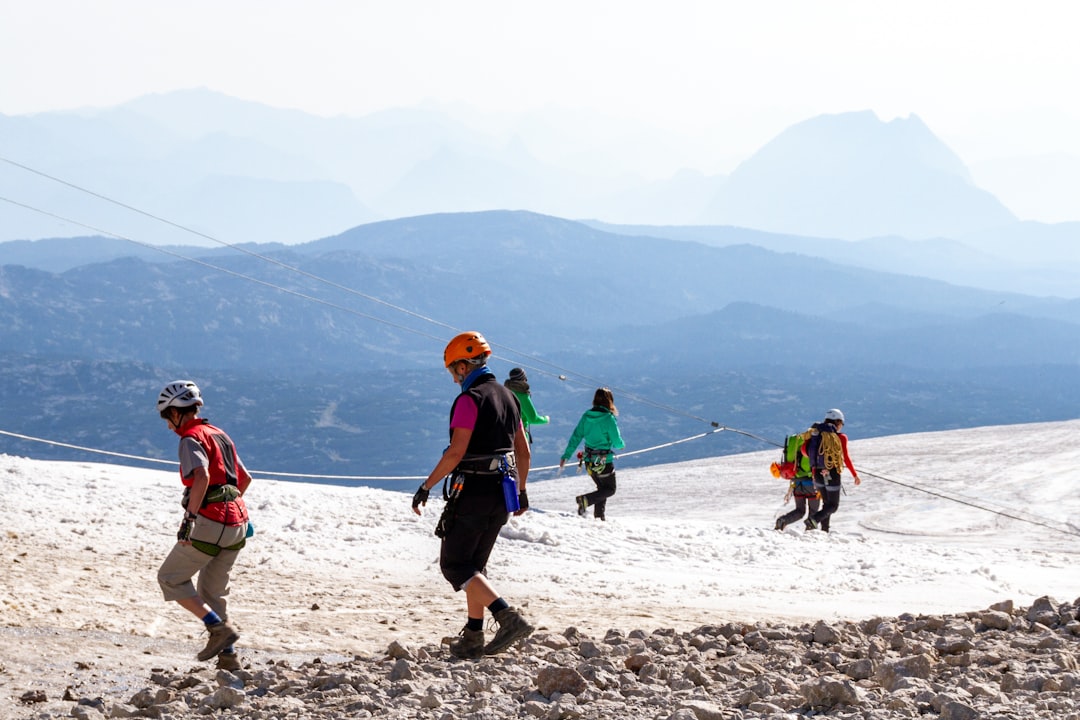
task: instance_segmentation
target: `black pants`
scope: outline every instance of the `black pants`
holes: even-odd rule
[[[483,573],[502,526],[508,521],[508,515],[500,485],[496,491],[485,487],[483,492],[470,492],[466,490],[456,502],[451,528],[440,544],[440,567],[444,576],[457,591],[477,573]]]
[[[589,473],[596,486],[597,490],[584,496],[588,505],[594,506],[594,518],[605,519],[606,503],[608,498],[616,494],[616,477],[614,468],[612,463],[607,463],[600,473]]]
[[[784,526],[789,525],[802,519],[807,512],[808,507],[810,516],[817,512],[820,504],[817,496],[811,497],[805,497],[796,495],[794,498],[795,502],[795,509],[781,516],[780,520]]]
[[[816,485],[822,493],[823,501],[822,508],[810,516],[818,525],[820,530],[829,531],[831,515],[836,512],[839,506],[841,490],[841,478],[840,471],[835,469],[830,470],[814,469],[812,474]]]

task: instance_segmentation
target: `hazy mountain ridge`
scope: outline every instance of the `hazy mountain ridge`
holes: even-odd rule
[[[496,345],[495,369],[502,379],[514,364],[528,366],[539,410],[554,420],[535,435],[541,464],[553,462],[598,383],[616,387],[625,432],[636,449],[701,432],[701,417],[768,437],[781,437],[835,404],[854,414],[861,436],[1074,416],[1080,385],[1076,380],[1080,343],[1080,303],[959,287],[933,280],[861,270],[824,260],[747,245],[712,247],[693,242],[618,235],[559,218],[503,211],[420,217],[362,225],[341,235],[298,246],[250,246],[251,251],[357,291],[352,294],[231,249],[186,248],[230,273],[166,256],[160,263],[126,256],[52,273],[16,265],[0,265],[1,402],[10,418],[0,429],[93,446],[95,435],[142,448],[161,447],[152,397],[165,381],[189,376],[206,386],[215,418],[245,434],[261,466],[291,472],[418,474],[445,445],[445,411],[454,389],[438,361],[450,331],[371,301],[366,295],[433,319],[481,329]],[[663,462],[759,448],[761,442],[727,434],[717,443],[680,445],[631,463]],[[42,447],[8,441],[4,447],[41,457]],[[100,251],[108,257],[119,249],[106,239]]]
[[[936,236],[949,236],[1010,224],[1017,219],[990,194],[975,187],[964,164],[915,116],[882,124],[871,111],[817,116],[788,128],[742,164],[730,176],[723,192],[711,203],[704,216],[708,221],[774,231],[853,239],[892,234],[918,239]]]
[[[773,233],[731,226],[692,225],[688,226],[624,225],[588,220],[583,222],[598,229],[618,234],[641,235],[691,241],[719,247],[747,243],[778,252],[791,252],[818,257],[841,264],[872,270],[913,275],[960,285],[1032,295],[1074,298],[1080,295],[1080,223],[1062,223],[1055,225],[1025,222],[965,235],[960,239],[937,238],[914,240],[894,236],[869,238],[854,241],[795,234]]]
[[[432,110],[396,110],[358,118],[323,118],[232,99],[202,89],[139,98],[114,109],[0,118],[0,155],[230,242],[301,242],[381,218],[471,210],[522,209],[567,217],[599,217],[608,222],[725,224],[849,239],[888,234],[912,237],[956,236],[991,227],[1013,225],[1016,219],[992,196],[974,185],[964,164],[916,117],[883,123],[870,111],[813,117],[788,129],[725,177],[683,170],[662,181],[573,166],[568,157],[540,156],[536,149],[557,130],[523,118],[518,135],[505,137],[473,128],[445,113]],[[57,188],[8,166],[0,171],[0,191],[27,204],[146,242],[177,244],[189,241],[119,209]],[[87,229],[0,204],[1,240],[84,234]]]

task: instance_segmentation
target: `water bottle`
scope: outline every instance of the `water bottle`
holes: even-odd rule
[[[500,468],[502,471],[502,486],[504,497],[504,501],[507,512],[512,513],[518,511],[520,507],[517,483],[510,471],[504,458],[500,463]]]

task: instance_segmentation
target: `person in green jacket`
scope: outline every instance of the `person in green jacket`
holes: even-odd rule
[[[530,388],[524,369],[516,367],[510,370],[508,379],[504,382],[504,386],[511,390],[519,402],[521,413],[521,418],[528,440],[532,444],[531,425],[537,425],[548,424],[550,420],[549,416],[542,416],[538,414],[532,401]]]
[[[589,505],[593,505],[595,518],[605,521],[606,501],[616,493],[616,476],[613,462],[614,456],[612,451],[625,447],[617,422],[617,411],[610,388],[603,387],[596,390],[593,400],[593,407],[584,413],[576,426],[562,455],[559,465],[561,469],[583,440],[585,448],[581,458],[596,486],[596,491],[576,497],[578,514],[585,517]]]

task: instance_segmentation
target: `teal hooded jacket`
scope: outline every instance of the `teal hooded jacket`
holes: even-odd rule
[[[626,446],[620,434],[616,417],[607,408],[595,406],[583,414],[572,434],[561,459],[568,460],[575,451],[580,443],[584,441],[585,447],[597,450],[617,450]],[[609,452],[608,463],[611,460]]]

